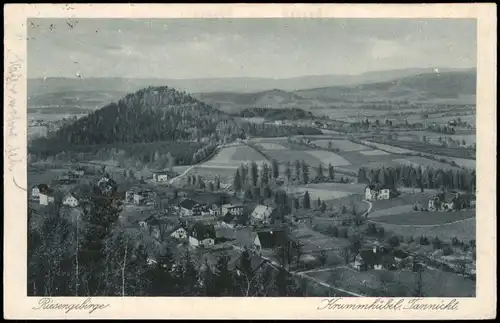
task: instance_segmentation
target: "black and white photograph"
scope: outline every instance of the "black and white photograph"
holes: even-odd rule
[[[27,124],[27,296],[48,297],[56,296],[271,297],[476,297],[476,150],[477,20],[464,18],[103,18],[28,18],[26,22]]]

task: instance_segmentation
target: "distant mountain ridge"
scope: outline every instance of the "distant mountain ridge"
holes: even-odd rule
[[[265,91],[273,89],[285,91],[291,91],[336,86],[347,86],[360,84],[385,82],[403,77],[435,72],[433,68],[410,68],[404,69],[366,72],[358,75],[317,75],[288,78],[261,78],[245,77],[223,78],[187,79],[159,79],[119,78],[115,77],[105,78],[84,78],[62,78],[54,77],[28,79],[28,95],[38,95],[50,93],[80,91],[109,91],[127,93],[133,92],[149,86],[167,86],[191,93],[226,92],[249,93]],[[439,72],[460,71],[475,71],[475,68],[469,69],[438,68]]]

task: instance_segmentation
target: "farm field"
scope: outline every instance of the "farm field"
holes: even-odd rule
[[[321,163],[328,164],[332,164],[332,166],[337,166],[350,165],[351,163],[342,157],[332,152],[321,150],[310,150],[306,153],[318,158]]]
[[[318,140],[312,141],[312,143],[319,146],[324,148],[328,148],[331,141],[332,145],[332,148],[337,149],[341,151],[354,151],[365,150],[370,149],[370,148],[363,145],[351,142],[347,140],[341,140],[331,139],[333,140],[325,139],[320,139],[322,140]]]
[[[384,151],[378,150],[362,150],[364,151],[359,151],[360,154],[367,156],[373,156],[386,155],[390,155],[390,153]]]
[[[266,162],[266,159],[260,153],[248,146],[244,145],[237,145],[233,146],[221,148],[219,152],[211,159],[203,164],[204,167],[218,166],[225,167],[239,167],[242,163],[247,162]]]
[[[278,143],[277,143],[261,142],[263,143],[259,143],[256,145],[263,149],[268,150],[287,150],[288,148]]]
[[[417,277],[417,273],[409,271],[391,272],[381,270],[361,271],[357,271],[353,269],[344,267],[340,267],[327,271],[321,271],[308,273],[309,276],[313,277],[325,282],[351,291],[369,295],[374,294],[380,297],[380,290],[385,290],[381,283],[381,275],[385,275],[389,280],[392,292],[396,293],[400,296],[412,296],[416,287]],[[427,269],[423,273],[422,282],[423,294],[435,297],[475,297],[475,285],[474,281],[465,279],[457,274]]]
[[[402,225],[413,225],[417,226],[422,225],[435,225],[452,223],[458,221],[471,219],[475,218],[474,211],[435,212],[415,211],[413,212],[403,211],[402,206],[392,208],[383,210],[387,214],[384,216],[380,216],[376,218],[376,222],[382,223]],[[372,214],[368,217],[371,218]]]
[[[395,234],[405,237],[417,237],[422,236],[433,237],[437,236],[442,240],[450,240],[454,237],[456,237],[460,240],[465,241],[476,239],[476,223],[475,219],[464,220],[464,221],[447,224],[432,226],[422,226],[410,225],[412,226],[404,225],[392,224],[377,222],[377,224],[383,227],[387,231],[391,231]]]

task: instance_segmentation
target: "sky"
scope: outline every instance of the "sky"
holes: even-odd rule
[[[476,66],[476,21],[472,19],[352,19],[340,18],[319,19],[281,18],[254,19],[52,19],[28,19],[28,77],[111,77],[179,79],[202,78],[247,77],[285,78],[308,75],[345,74],[359,74],[363,72],[418,67],[433,67],[470,68]]]

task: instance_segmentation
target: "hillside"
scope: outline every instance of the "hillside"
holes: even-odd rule
[[[301,132],[311,134],[319,133],[314,129],[309,129],[278,127],[271,125],[257,125],[235,120],[226,114],[184,92],[163,86],[164,87],[149,87],[127,95],[116,102],[111,103],[68,125],[64,126],[47,138],[35,139],[29,147],[31,152],[47,156],[54,155],[61,152],[74,151],[90,146],[107,146],[115,144],[141,144],[161,141],[195,143],[203,142],[212,144],[224,141],[230,141],[247,135],[256,136],[285,136]]]
[[[399,78],[433,72],[433,68],[408,68],[404,69],[366,72],[358,75],[316,75],[287,78],[258,78],[246,77],[191,79],[155,79],[121,78],[112,77],[106,78],[63,78],[56,77],[40,78],[28,78],[28,96],[44,95],[49,93],[80,92],[98,92],[102,91],[127,93],[134,92],[148,86],[167,86],[192,93],[228,92],[251,93],[266,91],[273,89],[277,89],[285,91],[295,91],[301,89],[306,89],[326,87],[351,85],[389,81]],[[446,72],[452,69],[438,68],[441,72]]]
[[[423,100],[435,98],[457,98],[461,95],[476,95],[476,70],[458,71],[449,72],[429,73],[400,78],[392,81],[373,83],[350,86],[329,87],[297,91],[296,93],[302,97],[328,102],[343,101],[356,101],[360,99],[368,100],[387,99]]]

